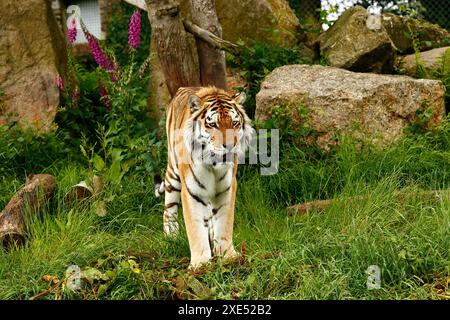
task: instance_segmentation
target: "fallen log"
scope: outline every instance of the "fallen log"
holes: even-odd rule
[[[28,177],[27,181],[24,187],[13,196],[5,208],[0,214],[0,241],[4,247],[8,249],[15,244],[22,245],[25,243],[25,234],[27,227],[26,222],[28,214],[36,214],[39,210],[52,195],[56,187],[56,179],[52,175],[44,174],[36,174]]]
[[[370,198],[367,194],[362,196],[347,197],[339,199],[335,198],[336,199],[318,200],[312,201],[290,206],[287,209],[288,215],[301,215],[306,214],[312,212],[318,212],[323,211],[332,206],[333,204],[344,200],[346,204],[351,203],[366,201]],[[397,201],[403,201],[414,196],[434,201],[442,199],[446,199],[450,201],[450,190],[434,190],[430,191],[406,192],[396,192],[394,195]]]

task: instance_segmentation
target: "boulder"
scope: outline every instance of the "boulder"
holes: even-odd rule
[[[443,67],[445,62],[445,69],[450,71],[450,47],[445,47],[441,48],[438,48],[426,51],[420,53],[420,60],[425,68],[431,77],[433,71]],[[417,69],[416,56],[415,54],[411,54],[400,58],[399,69],[404,71],[407,76],[415,77]]]
[[[1,0],[0,5],[0,63],[0,124],[14,121],[31,126],[44,131],[50,129],[59,105],[59,90],[56,85],[56,80],[58,73],[64,78],[67,55],[64,38],[51,9],[49,1],[41,0],[18,1],[10,0]]]
[[[347,135],[379,145],[387,145],[400,137],[407,126],[416,119],[416,111],[431,108],[432,116],[427,124],[433,126],[440,123],[445,115],[444,97],[445,89],[441,81],[429,80],[418,80],[405,76],[382,75],[366,73],[356,73],[338,68],[315,65],[289,65],[275,69],[262,83],[260,92],[256,95],[256,120],[261,123],[277,114],[281,114],[291,121],[292,129],[306,126],[314,132],[313,139],[325,150],[337,142],[340,135]]]
[[[319,38],[321,55],[326,58],[329,64],[334,67],[342,68],[354,71],[382,73],[389,73],[393,71],[395,59],[395,50],[393,47],[389,36],[382,24],[375,21],[371,22],[375,16],[370,15],[367,10],[360,6],[354,6],[344,12],[329,30],[323,33]]]
[[[414,19],[398,16],[391,13],[384,13],[382,16],[382,23],[397,50],[402,53],[410,53],[414,52],[413,44],[411,34],[411,30],[419,41],[419,49],[422,51],[445,46],[450,44],[450,32],[436,24],[433,24],[427,21]]]

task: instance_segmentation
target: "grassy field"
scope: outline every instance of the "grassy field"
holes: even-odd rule
[[[120,185],[105,191],[105,198],[116,195],[108,204],[108,214],[103,218],[96,214],[95,203],[70,205],[61,200],[70,187],[87,176],[86,165],[58,147],[48,150],[50,142],[20,141],[15,145],[26,144],[14,158],[6,158],[13,145],[6,146],[4,140],[0,147],[0,166],[3,172],[0,182],[0,207],[4,207],[16,190],[23,185],[25,173],[38,170],[56,175],[58,183],[57,193],[40,216],[32,219],[26,247],[0,251],[0,299],[28,299],[54,286],[53,290],[36,299],[195,299],[199,298],[238,299],[450,299],[450,203],[447,198],[431,200],[415,195],[416,190],[450,189],[450,129],[448,124],[435,133],[406,137],[395,145],[381,150],[369,147],[360,148],[349,140],[328,155],[316,155],[291,147],[283,147],[279,172],[272,176],[260,176],[257,166],[241,166],[239,171],[234,244],[244,252],[245,260],[227,265],[217,260],[200,273],[188,273],[189,249],[184,229],[178,239],[164,239],[162,232],[162,202],[154,197],[151,174],[127,174]],[[331,207],[321,212],[292,217],[287,216],[286,206],[307,200],[337,198]],[[74,292],[64,286],[65,272],[70,265],[79,265],[84,272],[81,290]],[[375,264],[381,269],[381,289],[368,291],[366,269]],[[346,197],[364,194],[362,201],[348,202]],[[394,195],[399,191],[412,194],[401,199]]]

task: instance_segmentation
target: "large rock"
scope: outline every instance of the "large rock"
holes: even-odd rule
[[[382,24],[375,21],[372,23],[368,22],[368,17],[373,18],[362,6],[354,6],[343,13],[330,29],[323,33],[319,38],[321,55],[326,58],[329,64],[334,67],[343,68],[354,71],[384,73],[389,73],[393,70],[395,59],[395,52],[388,34]]]
[[[306,125],[317,134],[317,142],[322,148],[326,149],[335,142],[340,134],[349,135],[381,145],[387,144],[394,141],[401,136],[404,128],[415,119],[416,111],[431,107],[433,117],[429,121],[428,125],[432,126],[440,123],[445,115],[444,96],[445,89],[440,81],[428,80],[418,80],[405,76],[392,76],[362,73],[356,73],[341,69],[331,67],[300,65],[288,65],[276,69],[262,82],[261,90],[256,97],[256,119],[263,122],[274,115],[274,111],[292,120],[293,128]],[[299,111],[299,106],[306,110],[307,115]]]
[[[425,68],[429,76],[431,77],[433,72],[438,69],[443,67],[447,70],[450,70],[450,47],[445,47],[441,48],[438,48],[426,51],[420,53],[420,60]],[[407,76],[415,77],[417,73],[417,63],[415,54],[411,54],[403,57],[400,59],[399,68],[404,71]]]
[[[59,103],[59,91],[56,85],[56,78],[58,73],[65,75],[64,68],[66,64],[65,44],[62,33],[53,15],[49,2],[44,0],[17,1],[13,0],[0,0],[0,88],[0,125],[13,120],[23,124],[29,124],[40,130],[48,130],[53,122]]]
[[[413,19],[399,16],[389,13],[384,13],[382,16],[382,23],[392,41],[396,48],[402,53],[410,53],[414,52],[412,36],[416,36],[419,41],[419,49],[423,51],[448,45],[450,44],[450,32],[442,28],[438,25],[422,20]]]

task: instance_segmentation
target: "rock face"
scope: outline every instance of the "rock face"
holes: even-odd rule
[[[331,66],[356,71],[365,72],[390,73],[393,69],[395,58],[395,52],[388,34],[382,24],[375,21],[372,23],[368,22],[369,14],[366,9],[360,6],[354,6],[343,13],[330,29],[323,33],[319,38],[321,55],[326,58]]]
[[[445,63],[446,70],[450,70],[450,47],[444,47],[425,51],[420,53],[420,59],[427,71],[432,72],[432,71],[442,67]],[[406,75],[413,77],[415,77],[417,69],[416,58],[415,54],[413,54],[402,57],[400,62],[399,67],[404,70]],[[443,60],[445,56],[445,61]]]
[[[414,52],[411,35],[411,31],[414,32],[420,42],[420,50],[427,50],[444,46],[450,44],[450,32],[440,27],[440,26],[426,21],[402,17],[389,13],[384,13],[382,16],[382,23],[397,50],[403,53],[410,53]]]
[[[428,80],[416,80],[406,76],[389,76],[373,74],[356,73],[341,69],[331,67],[300,65],[290,65],[275,69],[262,84],[261,90],[256,97],[256,118],[263,122],[272,116],[274,109],[284,109],[284,114],[291,119],[294,128],[306,124],[317,133],[317,141],[320,146],[325,149],[336,142],[337,134],[347,134],[360,139],[370,139],[374,144],[383,145],[392,142],[402,135],[403,130],[410,122],[414,120],[416,111],[431,108],[434,115],[427,125],[432,126],[441,122],[445,115],[444,96],[445,89],[440,81]],[[307,111],[306,121],[304,114],[300,115],[298,111],[300,105]]]
[[[64,76],[64,68],[66,60],[65,44],[62,34],[52,13],[49,2],[42,0],[31,0],[24,2],[20,2],[12,0],[1,0],[0,5],[0,63],[0,125],[13,120],[23,124],[29,124],[40,130],[48,130],[52,123],[59,104],[59,91],[56,85],[56,78],[58,73]]]
[[[299,23],[298,19],[286,0],[216,0],[216,8],[219,20],[222,26],[224,39],[235,42],[240,38],[247,38],[261,40],[287,46],[292,45],[296,43],[296,32],[299,27]],[[279,30],[279,33],[274,37],[267,36],[273,28]]]

